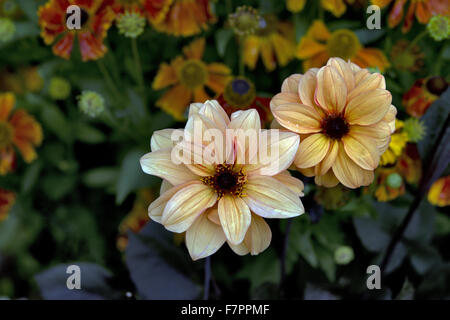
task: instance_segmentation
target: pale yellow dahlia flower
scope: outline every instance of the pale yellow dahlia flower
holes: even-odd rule
[[[378,73],[371,73],[366,69],[362,69],[353,63],[337,58],[330,58],[325,67],[309,69],[304,75],[298,74],[291,75],[283,83],[280,93],[271,99],[271,109],[275,119],[283,127],[301,135],[301,142],[294,162],[303,174],[310,177],[315,176],[316,184],[331,187],[341,183],[350,188],[368,185],[373,181],[374,175],[373,171],[378,166],[381,156],[388,147],[391,135],[395,129],[396,108],[391,104],[392,96],[386,89],[384,76]]]
[[[186,245],[193,260],[204,258],[214,253],[227,241],[232,250],[241,256],[248,253],[255,255],[263,251],[269,246],[271,239],[271,230],[263,218],[290,218],[304,213],[304,209],[299,197],[303,195],[303,183],[290,175],[286,169],[292,164],[299,144],[299,136],[291,132],[280,132],[276,130],[264,130],[270,137],[266,150],[270,155],[277,154],[276,161],[278,165],[260,161],[259,150],[263,144],[260,140],[252,144],[243,143],[247,138],[243,134],[247,131],[262,132],[258,112],[254,109],[232,113],[231,120],[217,101],[208,101],[203,104],[191,103],[188,121],[184,130],[168,129],[157,131],[153,134],[151,141],[152,151],[141,158],[141,165],[144,172],[164,179],[161,188],[161,195],[149,207],[149,215],[151,219],[164,225],[166,229],[179,233],[186,232]],[[195,139],[197,125],[201,125],[203,137],[209,128],[218,132],[223,138],[199,143]],[[196,163],[184,161],[180,163],[180,159],[191,159],[206,153],[213,154],[214,162],[206,159]],[[175,134],[180,140],[174,142]],[[231,147],[222,149],[226,145]]]

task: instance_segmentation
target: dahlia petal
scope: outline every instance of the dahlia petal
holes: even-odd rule
[[[349,92],[348,96],[347,97],[347,101],[351,101],[354,98],[360,94],[375,90],[376,89],[386,89],[385,80],[384,76],[378,73],[373,73],[364,78],[361,82],[359,82],[353,90]]]
[[[303,182],[300,179],[293,177],[287,170],[273,176],[271,176],[286,186],[292,191],[298,195],[299,196],[303,196],[304,186]]]
[[[328,66],[332,66],[333,67],[337,70],[344,80],[346,84],[347,88],[347,91],[350,92],[355,86],[355,81],[353,72],[350,65],[342,59],[337,57],[333,57],[335,58],[330,58],[327,63]]]
[[[206,212],[198,217],[186,232],[186,245],[190,255],[193,260],[196,260],[204,258],[213,254],[225,243],[226,239],[221,227],[210,221],[209,222]]]
[[[213,206],[217,201],[217,193],[212,189],[204,184],[200,181],[190,184],[176,193],[167,203],[162,215],[161,223],[170,231],[180,233],[185,231],[190,227],[197,217],[207,209]]]
[[[329,188],[330,188],[334,187],[339,184],[339,180],[336,177],[332,170],[331,169],[323,175],[319,176],[315,176],[315,184]]]
[[[376,142],[373,139],[366,137],[353,136],[349,134],[342,138],[342,142],[344,146],[345,151],[350,158],[357,164],[364,169],[369,170],[374,170],[378,165],[380,157]]]
[[[298,96],[299,89],[299,82],[302,76],[301,74],[292,74],[292,75],[285,79],[282,84],[281,91],[283,93],[292,93]]]
[[[300,137],[296,134],[292,132],[284,131],[273,132],[273,131],[268,130],[264,132],[267,139],[261,139],[259,143],[258,163],[256,165],[244,166],[245,169],[249,175],[255,175],[255,174],[271,176],[275,175],[289,168],[291,165],[297,152],[300,141]]]
[[[298,216],[304,213],[304,209],[302,204],[298,195],[292,191],[286,186],[273,177],[265,176],[250,176],[248,179],[245,191],[246,195],[243,199],[248,205],[252,212],[266,218],[288,218]]]
[[[200,114],[211,120],[216,126],[219,130],[220,129],[225,135],[227,127],[230,122],[230,120],[227,114],[224,110],[219,104],[216,100],[210,100],[205,102],[198,112]]]
[[[157,176],[163,179],[168,180],[171,184],[176,185],[181,184],[188,181],[198,179],[198,177],[189,170],[185,165],[181,164],[175,164],[172,160],[172,148],[168,148],[166,149],[161,149],[157,151],[148,153],[140,159],[140,163],[143,171],[148,174]]]
[[[315,106],[314,97],[317,84],[317,73],[318,69],[314,68],[307,71],[300,80],[298,88],[298,92],[301,100],[303,104],[310,106]]]
[[[306,134],[307,133],[321,132],[321,120],[320,115],[313,106],[295,103],[289,103],[278,105],[280,98],[283,98],[284,93],[275,95],[270,104],[272,113],[273,113],[275,119],[284,127],[294,132]]]
[[[329,170],[332,166],[337,156],[338,151],[339,149],[339,145],[337,141],[333,140],[331,140],[329,149],[326,155],[322,161],[320,163],[315,166],[315,174],[319,176],[323,175],[330,170]]]
[[[249,250],[252,255],[256,255],[260,253],[266,249],[270,244],[272,236],[271,230],[267,223],[266,223],[264,219],[257,215],[252,214],[251,219],[251,223],[245,236],[244,241],[245,245]]]
[[[178,141],[172,141],[172,134],[176,131],[174,130],[179,130],[180,134],[184,131],[180,129],[163,129],[161,130],[154,131],[154,132],[151,138],[151,149],[152,151],[156,151],[162,149],[169,148],[173,147],[176,143]]]
[[[233,251],[237,254],[241,256],[245,255],[249,253],[249,249],[247,247],[244,242],[239,243],[241,244],[235,245],[233,244],[228,241],[227,242],[228,244]]]
[[[333,172],[337,179],[344,185],[349,188],[357,188],[361,186],[366,186],[370,184],[373,180],[374,176],[373,171],[369,171],[362,168],[355,163],[346,153],[343,146],[341,142],[339,146],[339,151],[335,161],[332,167]]]
[[[230,129],[255,130],[257,134],[261,128],[261,123],[259,115],[256,109],[250,109],[248,110],[241,110],[232,114],[231,117],[231,121],[229,127]]]
[[[345,112],[346,119],[349,124],[370,125],[382,120],[388,111],[393,97],[389,91],[381,89],[376,89],[361,95],[357,96],[348,102]]]
[[[250,210],[246,203],[239,197],[234,197],[230,195],[225,195],[219,200],[218,205],[218,212],[222,228],[228,241],[233,244],[236,245],[242,242],[249,227],[251,222],[251,215]]]
[[[168,201],[179,191],[187,186],[196,182],[191,181],[175,186],[173,186],[164,179],[161,187],[160,196],[151,203],[148,208],[148,214],[151,219],[161,224],[161,218]]]
[[[294,161],[296,166],[300,168],[307,168],[312,167],[316,165],[323,160],[327,153],[329,149],[331,143],[329,138],[325,135],[321,133],[317,133],[310,136],[301,141],[298,150],[296,157]]]
[[[347,88],[344,80],[336,68],[329,66],[325,66],[320,69],[317,73],[317,86],[315,94],[315,101],[326,111],[330,113],[337,114],[341,113],[344,109],[346,103],[347,95]]]
[[[217,225],[221,225],[219,216],[217,206],[214,207],[210,209],[206,212],[207,215],[209,220]]]

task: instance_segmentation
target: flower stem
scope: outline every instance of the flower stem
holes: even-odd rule
[[[120,100],[118,93],[119,92],[112,79],[103,62],[100,58],[98,61],[97,59],[97,64],[99,68],[99,69],[102,74],[109,89],[118,100]]]
[[[449,149],[445,146],[450,136],[450,114],[449,114],[432,149],[429,157],[431,161],[426,161],[428,169],[426,170],[419,183],[419,189],[405,217],[391,239],[386,251],[385,255],[381,263],[380,268],[384,274],[384,271],[388,265],[396,246],[401,239],[413,216],[424,197],[428,192],[433,181],[441,175],[447,167],[450,160],[449,157]]]
[[[145,90],[144,85],[143,74],[140,60],[139,51],[138,51],[136,38],[131,38],[132,51],[135,64],[137,79],[139,87],[139,89],[141,92],[141,94],[144,94]]]
[[[407,51],[408,51],[413,48],[414,45],[425,36],[426,36],[428,32],[427,31],[426,29],[420,33],[411,41],[406,50]]]
[[[280,272],[281,270],[280,277],[280,294],[283,294],[285,281],[286,279],[286,259],[289,242],[289,237],[292,225],[292,218],[291,218],[287,220],[287,223],[285,232],[285,236],[281,254],[280,261]]]
[[[245,77],[245,72],[244,53],[244,44],[245,38],[244,36],[240,36],[239,39],[239,75],[243,77],[244,75]]]
[[[207,300],[209,299],[209,295],[211,279],[211,263],[210,256],[207,256],[205,260],[205,266],[204,283],[204,287],[203,300]]]

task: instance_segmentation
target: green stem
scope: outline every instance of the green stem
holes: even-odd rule
[[[102,59],[98,59],[100,60],[97,60],[97,64],[99,68],[99,69],[102,74],[109,89],[118,100],[120,100],[120,97],[118,93],[119,92],[112,79],[109,73],[103,63]]]
[[[323,21],[324,19],[324,10],[320,2],[320,1],[315,2],[317,3],[318,7],[318,15],[319,19]]]
[[[240,36],[239,39],[239,75],[243,77],[244,75],[245,77],[245,72],[244,53],[244,44],[245,38],[244,36]]]
[[[428,34],[426,33],[428,33],[426,29],[420,33],[413,39],[409,45],[406,50],[408,51],[413,48],[414,45],[425,36]]]
[[[136,38],[131,38],[132,50],[134,60],[135,64],[137,78],[140,92],[143,94],[145,93],[143,74],[140,59]]]

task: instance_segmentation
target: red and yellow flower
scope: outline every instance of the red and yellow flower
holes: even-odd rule
[[[39,21],[41,28],[41,35],[48,46],[56,41],[52,48],[54,54],[63,58],[69,59],[72,51],[75,38],[77,36],[83,62],[84,61],[100,59],[106,53],[107,49],[103,42],[114,19],[115,15],[112,6],[115,0],[49,0],[46,4],[40,7],[38,11]],[[66,8],[71,5],[76,5],[80,7],[81,13],[81,29],[76,29],[70,30],[67,26],[67,17]]]
[[[0,175],[3,175],[13,170],[15,165],[15,155],[14,146],[18,149],[27,163],[32,162],[37,156],[34,147],[40,145],[43,139],[42,128],[36,120],[25,111],[21,109],[16,110],[12,112],[15,102],[15,96],[11,93],[0,94]]]
[[[116,14],[122,14],[128,11],[136,12],[146,17],[151,24],[156,24],[162,21],[165,17],[173,1],[174,0],[115,0],[114,4],[113,9]]]
[[[386,89],[384,77],[378,73],[371,74],[367,69],[362,69],[353,63],[337,58],[331,58],[325,66],[319,69],[311,69],[303,75],[293,74],[284,81],[280,93],[274,96],[271,102],[271,109],[274,117],[281,126],[301,135],[301,142],[294,162],[303,174],[310,177],[314,175],[316,184],[332,187],[340,183],[350,188],[355,188],[368,185],[373,181],[374,171],[379,165],[380,157],[389,146],[390,137],[395,129],[396,108],[391,104],[392,96]]]
[[[381,167],[376,170],[375,184],[376,188],[374,194],[374,195],[377,200],[381,202],[385,202],[393,200],[402,195],[405,194],[405,185],[402,178],[400,174],[397,173],[395,168],[387,168]]]
[[[256,109],[258,111],[263,127],[272,121],[272,116],[270,110],[270,98],[260,97],[257,96],[254,84],[249,79],[242,77],[235,77],[229,81],[223,93],[217,97],[217,100],[229,116],[233,113],[240,110]]]
[[[259,27],[256,29],[255,34],[247,36],[244,41],[243,58],[246,65],[251,69],[255,69],[259,56],[261,56],[264,65],[267,71],[273,71],[277,65],[277,61],[280,66],[285,66],[294,58],[295,52],[294,34],[292,26],[290,23],[280,22],[273,16],[267,16],[259,18]]]
[[[317,67],[323,67],[330,57],[339,57],[346,61],[349,60],[362,68],[373,67],[378,67],[382,73],[390,65],[385,55],[381,50],[374,48],[364,48],[360,43],[356,35],[353,31],[346,29],[341,29],[330,32],[322,20],[315,20],[306,34],[300,41],[296,54],[298,58],[304,60],[303,65],[304,70]]]
[[[409,91],[404,94],[402,99],[402,103],[406,110],[409,115],[416,117],[421,117],[427,110],[434,101],[438,99],[440,95],[446,91],[449,85],[445,79],[441,77],[436,76],[434,77],[428,77],[424,79],[418,79],[409,90]]]
[[[170,87],[161,98],[156,101],[156,105],[171,115],[178,120],[183,120],[185,110],[191,102],[203,102],[213,97],[205,91],[205,87],[217,94],[222,93],[230,78],[231,71],[225,64],[219,63],[213,63],[207,64],[201,60],[204,52],[205,42],[205,38],[198,38],[182,49],[185,55],[176,57],[170,64],[164,63],[161,64],[152,84],[153,90],[159,90],[165,88]]]
[[[436,206],[444,207],[450,205],[450,176],[446,176],[439,179],[435,182],[433,184],[430,189],[428,194],[428,198],[429,202]]]
[[[249,130],[259,133],[261,129],[259,114],[253,109],[235,112],[230,118],[216,101],[209,101],[204,104],[192,104],[189,111],[189,119],[184,130],[177,131],[182,135],[182,141],[172,141],[174,129],[161,130],[154,133],[151,142],[152,151],[141,158],[141,165],[144,172],[164,178],[161,195],[149,206],[149,214],[151,219],[164,225],[166,229],[178,233],[186,232],[186,245],[191,256],[195,261],[215,253],[226,241],[236,254],[258,254],[266,249],[271,241],[271,230],[263,218],[284,218],[295,217],[305,212],[299,197],[303,195],[303,183],[289,174],[286,170],[293,161],[299,141],[298,135],[288,131],[274,133],[267,131],[271,138],[266,151],[279,164],[274,166],[274,160],[264,164],[259,156],[260,140],[255,144],[242,143],[246,139],[243,135]],[[195,132],[196,127],[213,130],[223,138],[215,140],[214,146],[200,142],[196,143]],[[202,157],[201,161],[191,161],[199,151],[203,155],[207,153],[213,155],[213,159]],[[181,150],[186,161],[179,163],[174,161]]]
[[[414,17],[415,15],[420,24],[426,24],[432,16],[437,14],[446,15],[450,15],[450,8],[448,0],[411,0],[403,22],[402,31],[404,33],[408,32],[412,26]],[[395,0],[394,4],[389,14],[388,21],[389,28],[395,28],[401,21],[404,15],[404,8],[408,0]],[[372,0],[373,4],[383,8],[389,5],[394,0]]]
[[[8,216],[8,214],[15,201],[16,197],[15,193],[7,190],[3,189],[0,188],[0,222],[4,221]]]
[[[216,16],[211,12],[210,0],[173,0],[173,2],[168,9],[163,19],[159,22],[153,24],[156,30],[177,36],[182,36],[186,37],[194,35],[208,29],[208,24],[213,23],[217,20]],[[154,6],[162,1],[147,1],[148,5],[145,6],[148,12],[152,13],[152,6],[156,7],[156,10],[162,6]]]

